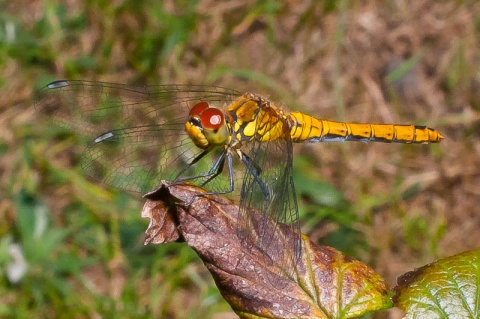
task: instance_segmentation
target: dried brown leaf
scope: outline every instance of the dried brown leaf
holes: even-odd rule
[[[255,245],[238,237],[237,222],[238,206],[228,200],[216,195],[194,196],[204,192],[201,188],[191,185],[169,185],[165,183],[158,190],[147,195],[148,200],[142,215],[159,221],[152,221],[147,236],[152,243],[166,242],[167,235],[172,233],[170,226],[166,227],[167,221],[174,220],[178,232],[197,253],[210,271],[222,295],[241,318],[351,318],[376,310],[390,307],[389,292],[383,279],[365,264],[349,258],[333,248],[315,245],[306,235],[302,236],[302,255],[295,263],[293,256],[287,256],[277,252],[270,256]],[[292,228],[272,223],[267,226],[264,221],[262,227],[277,227],[273,241],[279,250],[294,237]],[[252,235],[258,234],[260,230],[258,223],[260,214],[252,210],[252,218],[258,228]],[[181,203],[190,202],[193,197],[195,198],[189,207]]]
[[[180,234],[177,229],[177,223],[175,220],[175,215],[173,210],[172,212],[172,203],[170,203],[171,197],[166,188],[162,187],[148,193],[144,197],[148,199],[143,208],[141,213],[141,217],[150,219],[149,225],[146,231],[146,235],[145,244],[158,244],[181,241]]]

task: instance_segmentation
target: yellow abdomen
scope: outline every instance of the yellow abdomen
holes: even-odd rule
[[[314,143],[328,141],[362,141],[367,142],[371,141],[386,142],[411,143],[420,143],[422,144],[439,142],[443,137],[439,132],[434,129],[423,126],[407,125],[381,124],[361,124],[337,122],[324,120],[320,120],[300,112],[291,112],[288,117],[291,128],[290,133],[291,137],[294,142],[310,142]]]

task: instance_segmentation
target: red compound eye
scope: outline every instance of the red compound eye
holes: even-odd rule
[[[215,130],[221,128],[224,122],[224,115],[221,110],[220,110],[216,108],[209,108],[204,110],[201,114],[201,121],[202,125],[204,128],[213,129]]]
[[[207,102],[203,101],[194,105],[191,109],[189,113],[189,116],[200,116],[205,110],[209,108],[209,104]]]

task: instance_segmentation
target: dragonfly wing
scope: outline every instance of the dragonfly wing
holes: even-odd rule
[[[97,142],[87,147],[81,158],[81,167],[86,174],[109,185],[130,191],[144,193],[157,187],[162,179],[173,180],[180,170],[188,164],[200,151],[181,129],[161,128],[155,124],[150,126],[135,127],[110,131],[100,137],[96,138]]]
[[[239,92],[229,89],[211,86],[170,85],[137,87],[112,83],[81,81],[55,81],[44,87],[40,92],[35,103],[37,110],[51,118],[56,125],[83,135],[86,148],[81,160],[85,173],[95,179],[118,188],[136,192],[146,192],[159,184],[161,179],[173,179],[201,151],[193,143],[186,133],[184,127],[190,108],[201,100],[223,109]],[[203,166],[199,164],[190,170],[186,170],[185,174],[193,175]],[[211,164],[213,153],[204,159],[206,168]]]
[[[249,148],[244,149],[245,154],[249,157],[252,163],[245,171],[241,192],[241,197],[239,213],[239,235],[247,246],[251,244],[262,250],[272,263],[282,268],[282,270],[290,274],[294,271],[293,265],[298,258],[301,250],[298,210],[293,182],[292,169],[293,152],[292,141],[288,133],[284,138],[266,142],[257,138],[249,144]]]

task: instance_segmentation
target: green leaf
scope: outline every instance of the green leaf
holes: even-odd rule
[[[407,273],[398,278],[395,290],[396,294],[393,299],[395,305],[407,313],[406,318],[480,318],[480,248],[443,259],[442,259]]]

